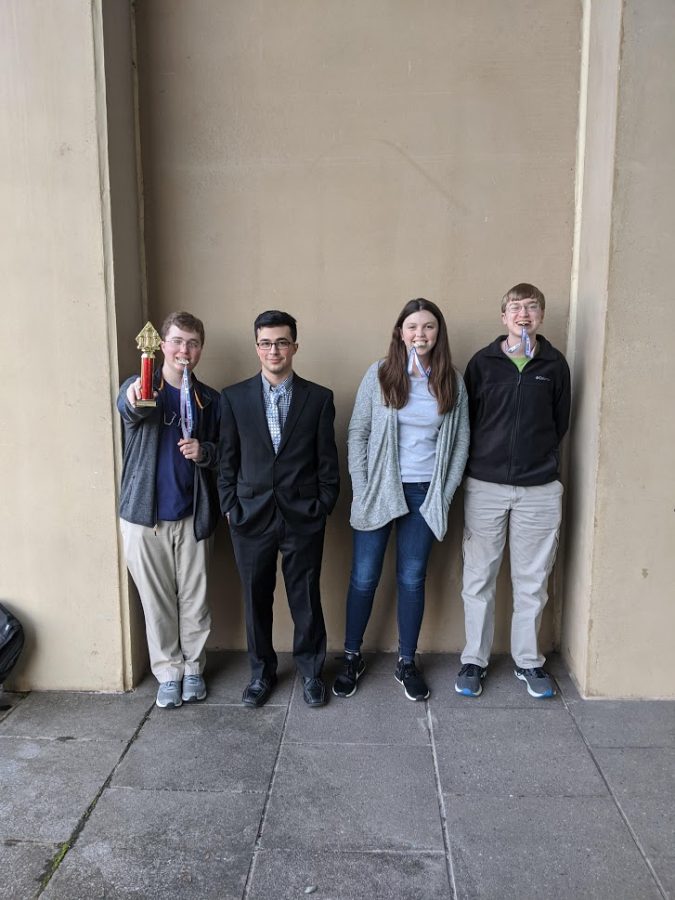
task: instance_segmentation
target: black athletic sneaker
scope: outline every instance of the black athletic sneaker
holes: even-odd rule
[[[405,692],[407,698],[414,701],[426,700],[430,695],[429,689],[423,677],[416,667],[414,661],[408,661],[399,659],[395,674],[396,680],[403,685]]]
[[[365,670],[365,663],[360,653],[357,654],[345,652],[343,659],[343,670],[336,678],[332,690],[335,696],[345,698],[353,696],[357,690],[358,680]]]

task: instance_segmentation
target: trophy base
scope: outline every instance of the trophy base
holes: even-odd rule
[[[134,403],[136,407],[156,407],[157,403],[155,399],[150,399],[148,400],[138,400]]]

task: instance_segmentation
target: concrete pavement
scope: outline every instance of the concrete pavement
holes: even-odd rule
[[[349,898],[503,900],[545,897],[626,900],[675,897],[675,702],[581,700],[559,660],[549,662],[561,690],[553,700],[532,700],[505,657],[494,659],[480,699],[459,697],[452,688],[459,662],[456,655],[428,655],[420,660],[433,693],[427,704],[408,701],[393,676],[393,655],[370,656],[357,695],[344,701],[333,696],[325,709],[308,709],[288,655],[281,655],[280,682],[267,706],[257,711],[241,707],[239,698],[249,676],[245,654],[218,652],[209,656],[207,701],[168,711],[154,707],[155,686],[151,678],[127,695],[64,693],[0,695],[0,898],[176,898],[270,900]],[[325,675],[331,680],[338,664],[330,659]]]

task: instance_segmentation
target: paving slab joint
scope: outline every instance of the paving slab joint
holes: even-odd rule
[[[297,690],[299,682],[299,676],[296,670],[294,677],[293,687],[290,693],[282,726],[277,749],[260,817],[260,821],[246,878],[242,895],[242,900],[246,900],[250,895],[252,881],[257,855],[259,851],[261,840],[276,774],[278,769],[281,752],[287,728],[290,707]]]
[[[124,748],[109,774],[85,811],[78,821],[70,836],[62,845],[47,865],[40,879],[40,885],[35,896],[36,900],[44,891],[70,850],[75,844],[96,806],[103,793],[109,786],[118,768],[137,739],[140,732],[147,721],[155,705],[154,700],[144,714],[139,724]]]
[[[434,771],[434,777],[437,795],[442,836],[444,846],[446,867],[449,884],[452,894],[452,898],[458,898],[457,884],[447,823],[447,815],[441,782],[430,704],[426,700],[425,705],[427,730],[429,735]]]
[[[588,753],[600,776],[619,814],[648,870],[664,900],[671,900],[671,895],[662,883],[653,865],[639,839],[609,781],[605,775],[590,743],[587,739],[567,699],[561,693],[561,699],[564,706],[585,746]]]

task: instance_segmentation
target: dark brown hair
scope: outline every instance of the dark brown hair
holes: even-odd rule
[[[429,389],[437,401],[439,414],[445,414],[451,410],[455,401],[455,376],[452,364],[446,324],[440,309],[433,303],[423,298],[409,300],[399,315],[394,326],[387,356],[379,369],[379,379],[385,405],[397,409],[403,408],[408,401],[409,389],[409,377],[407,371],[408,355],[402,337],[402,326],[405,319],[416,312],[428,311],[436,318],[439,328],[436,344],[431,352],[431,373],[429,377]]]
[[[288,326],[289,328],[292,340],[295,344],[297,337],[297,320],[289,313],[277,310],[267,310],[256,317],[254,324],[254,335],[257,341],[258,334],[261,329],[265,327],[279,327]]]
[[[199,335],[201,344],[204,345],[205,337],[204,327],[202,321],[190,313],[183,311],[177,311],[169,314],[161,325],[160,332],[160,336],[164,342],[171,327],[175,326],[181,330],[195,332]]]

